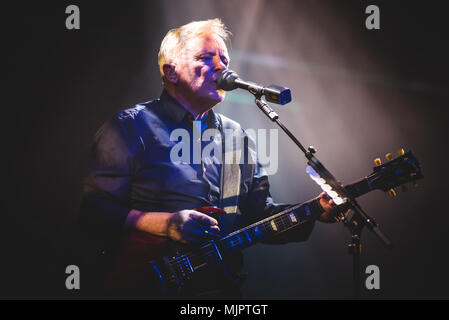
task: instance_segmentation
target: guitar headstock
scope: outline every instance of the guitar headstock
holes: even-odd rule
[[[373,189],[379,189],[390,193],[391,196],[396,196],[395,187],[402,186],[411,181],[416,187],[416,180],[424,178],[418,161],[411,151],[406,152],[402,149],[398,149],[398,157],[395,158],[389,153],[385,156],[388,161],[382,165],[380,158],[374,160],[376,166],[373,169],[373,173],[367,177],[369,180]]]

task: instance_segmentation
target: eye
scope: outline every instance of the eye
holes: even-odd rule
[[[221,56],[221,59],[226,66],[230,65],[229,64],[229,62],[227,58],[223,56]]]
[[[211,56],[209,55],[200,55],[198,59],[200,60],[207,61],[211,59]]]

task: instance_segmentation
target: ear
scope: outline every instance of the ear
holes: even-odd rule
[[[163,71],[165,79],[169,82],[173,84],[176,84],[178,81],[178,77],[176,73],[176,69],[175,65],[171,64],[164,64],[163,67]]]

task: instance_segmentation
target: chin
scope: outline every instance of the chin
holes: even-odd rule
[[[218,103],[222,102],[225,98],[226,92],[222,90],[217,90],[217,91],[209,93],[206,97],[216,103]]]
[[[222,90],[217,90],[218,95],[221,97],[221,101],[219,102],[221,102],[225,99],[226,95],[226,91]]]
[[[226,91],[222,90],[217,90],[214,95],[217,101],[217,102],[221,102],[224,101],[226,95]]]

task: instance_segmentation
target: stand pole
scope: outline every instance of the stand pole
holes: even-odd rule
[[[381,232],[376,222],[365,213],[353,197],[350,196],[343,187],[325,167],[321,163],[314,155],[316,151],[313,147],[309,147],[307,151],[296,137],[280,122],[278,114],[263,100],[261,95],[255,93],[255,102],[259,109],[264,112],[271,121],[276,122],[279,126],[303,152],[308,160],[308,164],[312,166],[331,186],[336,191],[345,198],[349,207],[354,213],[350,222],[346,217],[343,221],[346,227],[350,230],[352,237],[352,242],[348,245],[349,251],[353,257],[353,285],[354,299],[360,299],[360,290],[361,268],[360,264],[361,248],[361,232],[365,224],[387,247],[391,247],[391,243],[387,237]]]
[[[354,293],[354,299],[359,299],[360,297],[360,280],[361,266],[360,262],[361,252],[360,235],[355,235],[351,238],[353,238],[353,247],[354,245],[353,252],[353,271]]]
[[[360,262],[362,246],[361,245],[361,233],[355,233],[351,235],[352,242],[348,246],[348,252],[352,255],[353,259],[353,298],[356,300],[360,299],[361,294],[360,290],[361,278],[361,262]]]

